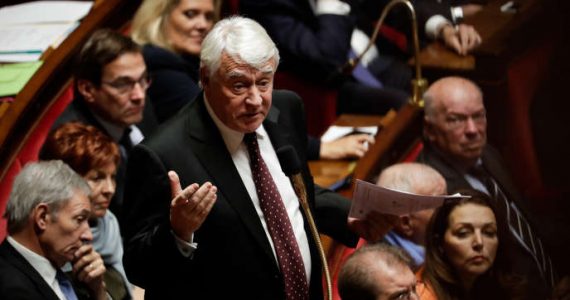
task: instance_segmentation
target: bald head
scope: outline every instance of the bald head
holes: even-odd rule
[[[471,167],[481,155],[483,149],[486,144],[486,114],[481,90],[471,81],[460,77],[447,77],[437,81],[430,86],[424,95],[425,105],[424,135],[431,145],[443,153],[460,166],[467,168]]]
[[[380,175],[377,185],[382,187],[405,192],[431,196],[446,194],[446,181],[436,170],[424,164],[418,163],[399,163],[384,169]],[[401,215],[398,223],[393,230],[403,237],[408,239],[417,244],[423,245],[425,242],[425,236],[428,223],[435,209],[428,209],[409,214]]]
[[[410,163],[401,163],[395,164],[383,170],[378,180],[377,184],[385,188],[412,193],[424,195],[441,195],[446,193],[446,181],[436,170],[427,165],[419,163],[412,162]]]
[[[354,299],[363,300],[382,300],[395,299],[398,295],[405,294],[410,294],[412,299],[417,299],[414,291],[416,282],[414,274],[410,267],[410,258],[399,248],[385,244],[368,244],[359,249],[352,254],[343,266],[339,274],[338,285],[340,297],[344,300],[350,300]]]

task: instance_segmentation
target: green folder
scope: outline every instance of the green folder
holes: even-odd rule
[[[42,61],[38,61],[34,62],[18,63],[8,64],[4,64],[0,65],[0,97],[8,96],[12,96],[18,94],[23,88],[33,75],[39,68],[42,64]]]

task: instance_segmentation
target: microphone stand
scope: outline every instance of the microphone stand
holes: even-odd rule
[[[409,0],[391,0],[382,11],[380,18],[376,25],[373,33],[368,44],[362,53],[356,57],[348,60],[341,70],[345,73],[351,73],[356,66],[361,60],[364,55],[374,44],[378,36],[380,28],[381,28],[388,13],[397,5],[401,4],[408,8],[411,17],[415,64],[415,79],[412,79],[412,97],[410,101],[413,104],[419,107],[424,107],[423,94],[427,88],[428,83],[426,79],[422,77],[421,70],[421,66],[419,58],[419,43],[416,14],[413,6]]]
[[[301,174],[300,161],[293,147],[289,145],[280,148],[276,151],[279,161],[284,172],[290,179],[301,206],[307,218],[311,233],[316,244],[321,262],[326,284],[326,290],[327,292],[326,299],[332,300],[332,282],[325,253],[320,238],[318,230],[308,203],[305,183]]]

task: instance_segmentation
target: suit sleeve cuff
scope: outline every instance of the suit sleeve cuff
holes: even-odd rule
[[[181,254],[185,257],[191,257],[194,252],[197,248],[198,244],[193,242],[193,234],[190,242],[184,240],[179,237],[172,231],[171,232],[175,239],[176,245]]]
[[[325,14],[344,15],[348,15],[351,10],[350,4],[346,3],[339,0],[317,0],[316,7],[316,14],[319,15]]]
[[[438,38],[439,33],[443,25],[448,24],[452,25],[451,24],[451,22],[444,17],[440,15],[435,15],[431,17],[430,17],[426,23],[425,26],[425,32],[428,37],[434,40]]]

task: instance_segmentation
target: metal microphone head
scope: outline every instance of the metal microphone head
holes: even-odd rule
[[[301,166],[300,161],[294,148],[290,145],[286,145],[277,149],[276,153],[281,166],[283,172],[288,176],[295,175],[301,173]]]

